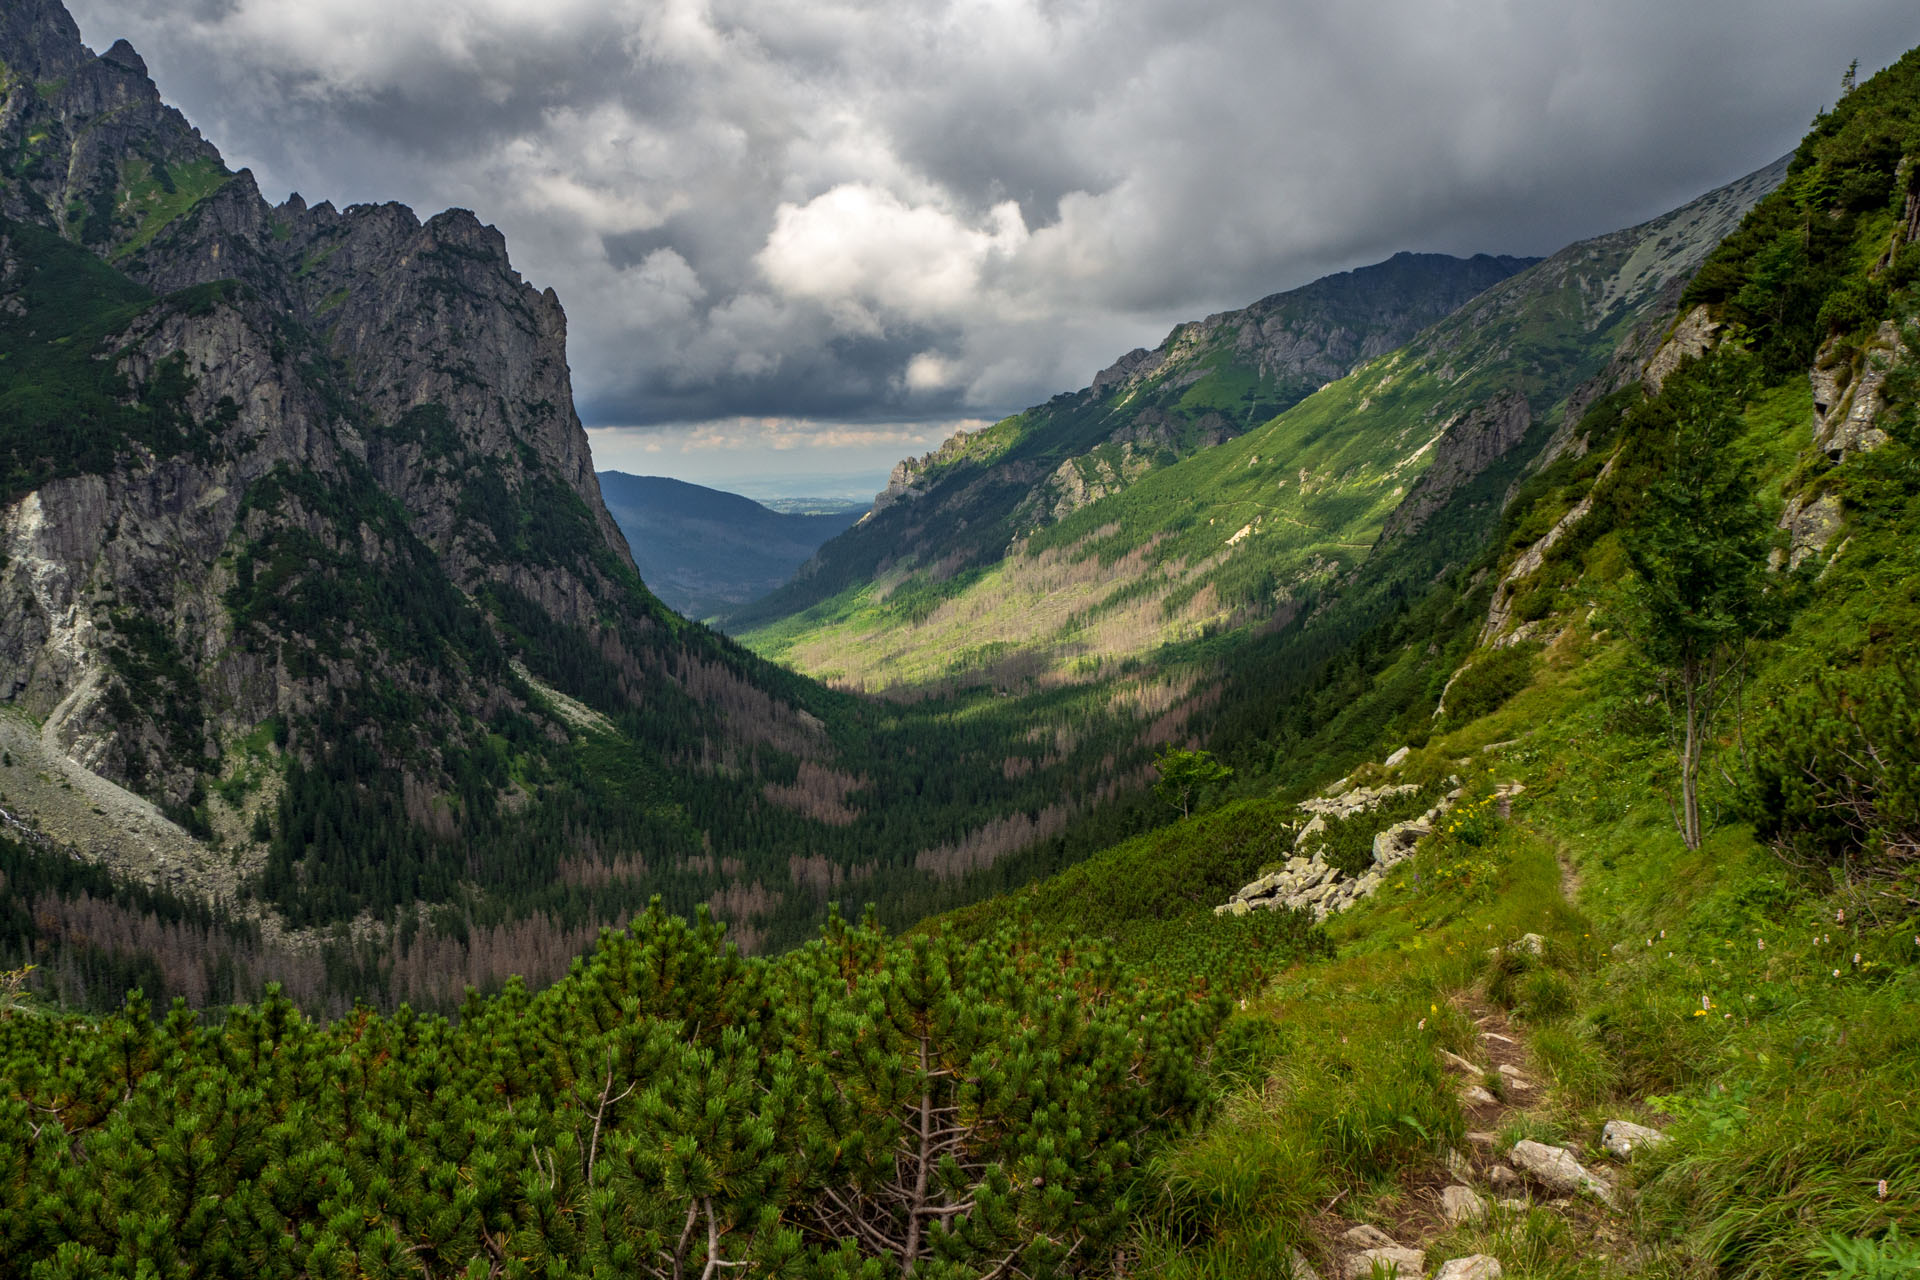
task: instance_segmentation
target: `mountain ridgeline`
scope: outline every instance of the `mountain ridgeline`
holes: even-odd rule
[[[1545,260],[1398,258],[1175,331],[1157,352],[1128,355],[1086,389],[949,442],[929,457],[903,464],[867,519],[824,547],[793,584],[729,620],[747,643],[806,672],[867,688],[1094,679],[1154,653],[1162,665],[1224,636],[1307,643],[1313,622],[1321,637],[1353,635],[1341,618],[1367,617],[1389,590],[1353,579],[1363,562],[1404,585],[1426,581],[1471,557],[1493,528],[1507,491],[1528,468],[1564,449],[1584,406],[1632,372],[1690,273],[1786,171],[1783,160],[1650,222],[1572,245]],[[1358,287],[1376,327],[1356,338],[1354,312],[1334,302]],[[1309,333],[1326,345],[1311,357]]]
[[[932,454],[900,462],[865,520],[823,550],[789,586],[727,617],[730,630],[740,632],[801,611],[904,566],[929,566],[936,581],[995,562],[1012,542],[1134,482],[1147,472],[1239,435],[1372,358],[1391,351],[1493,284],[1532,264],[1532,259],[1481,255],[1468,259],[1403,252],[1380,264],[1327,277],[1244,308],[1177,326],[1155,350],[1136,349],[1096,376],[1090,387],[1060,396],[979,432],[957,434]]]
[[[647,590],[603,497],[572,400],[561,302],[518,276],[499,233],[461,209],[422,220],[400,205],[271,204],[160,98],[138,55],[122,41],[96,58],[58,0],[29,0],[0,14],[0,721],[0,807],[8,816],[7,881],[19,903],[3,945],[34,956],[71,997],[116,999],[128,966],[153,975],[148,988],[217,1002],[276,976],[315,1007],[359,996],[440,1004],[513,973],[549,980],[595,936],[660,894],[674,911],[718,906],[744,942],[804,935],[850,869],[917,884],[916,858],[1060,795],[1056,766],[1011,777],[1002,723],[954,730],[857,704],[772,666],[672,612]],[[886,811],[881,795],[917,796],[910,812]]]
[[[597,476],[607,508],[624,535],[645,581],[661,600],[686,617],[704,619],[751,602],[783,585],[822,543],[846,529],[860,514],[856,508],[794,514],[772,510],[749,498],[665,477],[631,475],[610,470]]]
[[[1789,159],[1646,225],[1581,243],[1530,267],[1266,421],[1026,529],[998,561],[935,575],[917,561],[806,609],[781,642],[836,625],[847,677],[894,685],[898,700],[834,696],[666,613],[643,591],[569,455],[570,414],[510,398],[561,375],[511,355],[545,312],[460,214],[416,226],[398,211],[261,210],[237,174],[130,248],[159,198],[115,186],[92,216],[100,138],[167,116],[131,83],[130,52],[86,62],[57,8],[27,27],[4,13],[8,221],[0,229],[0,419],[7,448],[0,789],[0,1277],[777,1276],[805,1280],[1264,1280],[1269,1276],[1908,1277],[1920,1262],[1920,678],[1920,49],[1842,93]],[[388,323],[356,290],[396,299],[395,324],[455,323],[504,354],[472,368],[499,396],[464,401],[448,348],[401,336],[371,385],[327,315]],[[308,1012],[279,989],[228,1005],[264,973],[289,973],[304,1004],[425,998],[525,972],[448,1010]],[[960,441],[897,506],[937,514],[994,473]],[[1144,744],[1204,743],[1238,767],[1168,755],[1166,821],[1128,810]],[[400,241],[312,299],[310,245],[353,246]],[[573,928],[654,885],[667,895],[568,963]],[[816,906],[851,891],[920,919],[903,936]],[[704,892],[780,954],[745,956],[715,919],[668,909]],[[475,245],[444,284],[414,291],[422,245]],[[984,589],[1027,584],[1022,633]],[[198,144],[172,133],[136,153],[175,165]],[[248,277],[202,280],[216,244]],[[1097,628],[1137,598],[1136,633]]]

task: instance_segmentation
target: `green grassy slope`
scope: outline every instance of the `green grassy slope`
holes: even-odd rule
[[[814,944],[774,962],[741,960],[713,928],[649,912],[548,991],[473,998],[455,1021],[363,1011],[321,1026],[276,997],[205,1025],[180,1008],[157,1027],[143,999],[98,1021],[39,1007],[0,977],[0,1256],[47,1276],[185,1274],[690,1274],[695,1268],[815,1277],[1143,1276],[1247,1280],[1290,1274],[1296,1250],[1334,1274],[1356,1223],[1418,1236],[1430,1261],[1492,1253],[1511,1277],[1835,1278],[1916,1274],[1910,1224],[1920,1217],[1920,696],[1911,666],[1920,620],[1920,299],[1901,267],[1920,194],[1920,56],[1912,55],[1841,102],[1795,158],[1795,181],[1764,203],[1723,262],[1719,347],[1644,397],[1630,386],[1574,424],[1585,442],[1519,487],[1471,561],[1363,625],[1337,658],[1306,672],[1266,740],[1283,744],[1228,802],[898,940],[835,920]],[[1688,849],[1673,826],[1672,670],[1650,663],[1631,549],[1644,545],[1703,386],[1737,425],[1716,452],[1755,477],[1745,496],[1765,516],[1832,498],[1830,537],[1779,538],[1788,560],[1765,580],[1771,624],[1744,637],[1744,684],[1712,734],[1704,842]],[[1368,900],[1316,930],[1294,915],[1213,916],[1212,904],[1290,848],[1297,801],[1339,774],[1357,783],[1461,781],[1462,802]],[[1567,1144],[1627,1192],[1613,1208],[1559,1195],[1450,1227],[1430,1207],[1454,1149],[1502,1150],[1522,1138]],[[1734,302],[1777,264],[1764,247],[1871,195],[1892,217],[1859,219],[1834,257],[1805,260],[1778,283],[1822,297],[1806,335]],[[1537,1091],[1499,1081],[1500,1130],[1477,1143],[1442,1053],[1484,1055],[1486,1025],[1504,1026]],[[1816,439],[1808,367],[1771,354],[1785,344],[1814,360],[1851,349],[1854,397],[1881,438],[1832,452]],[[1619,1116],[1659,1124],[1671,1140],[1618,1163],[1598,1151],[1599,1125]],[[1438,715],[1433,664],[1460,671]],[[1893,151],[1850,146],[1859,136],[1901,138]]]
[[[1248,307],[1179,326],[1154,352],[1136,351],[1096,377],[1092,387],[1060,396],[976,433],[957,435],[932,454],[904,463],[895,473],[906,495],[826,546],[808,572],[768,598],[729,616],[729,630],[754,630],[877,580],[895,563],[920,566],[936,585],[960,570],[978,570],[999,561],[1013,541],[1148,473],[1263,422],[1364,360],[1392,348],[1532,260],[1481,255],[1471,259],[1403,253],[1384,263],[1330,276]]]
[[[1416,556],[1425,579],[1467,558],[1498,517],[1498,495],[1549,442],[1571,396],[1605,367],[1623,338],[1661,308],[1661,290],[1680,281],[1779,175],[1768,169],[1649,224],[1581,243],[1504,281],[1400,350],[1374,361],[1236,439],[1156,470],[1014,543],[1002,558],[979,564],[973,531],[955,532],[951,560],[903,560],[811,607],[743,634],[748,645],[802,670],[875,686],[949,678],[1020,654],[1039,671],[1080,678],[1169,644],[1281,625],[1370,557],[1390,517],[1439,458],[1450,483],[1423,500],[1420,539],[1398,537],[1391,550]],[[1024,437],[1018,425],[1004,424],[963,443],[964,453],[992,457]],[[1491,471],[1498,477],[1469,503],[1459,500]]]
[[[1905,261],[1920,132],[1920,57],[1910,55],[1818,121],[1786,187],[1759,208],[1690,297],[1729,322],[1716,359],[1750,371],[1731,452],[1754,470],[1754,504],[1771,516],[1829,496],[1841,514],[1829,540],[1769,579],[1776,630],[1745,645],[1746,685],[1718,726],[1705,792],[1708,838],[1689,851],[1674,825],[1675,753],[1659,670],[1646,662],[1627,547],[1648,516],[1645,496],[1672,462],[1666,404],[1693,373],[1681,370],[1661,400],[1599,408],[1588,459],[1567,458],[1521,490],[1480,567],[1498,581],[1568,512],[1592,501],[1519,587],[1532,645],[1478,647],[1488,590],[1439,593],[1384,622],[1307,689],[1265,799],[1241,801],[1092,859],[1066,876],[928,926],[969,935],[1018,914],[1065,933],[1083,926],[1150,937],[1175,920],[1187,948],[1206,952],[1234,925],[1160,890],[1169,869],[1209,888],[1262,867],[1293,796],[1405,741],[1420,718],[1419,746],[1396,770],[1362,764],[1359,781],[1463,776],[1469,798],[1500,782],[1525,784],[1507,819],[1485,809],[1437,831],[1371,900],[1325,927],[1335,957],[1300,960],[1237,1012],[1227,1034],[1260,1047],[1203,1129],[1160,1158],[1155,1191],[1136,1219],[1137,1266],[1158,1276],[1223,1277],[1285,1274],[1297,1247],[1326,1270],[1354,1221],[1405,1231],[1427,1219],[1415,1190],[1439,1185],[1441,1157],[1469,1128],[1436,1051],[1482,1052],[1466,1010],[1488,1007],[1510,1019],[1545,1095],[1513,1113],[1498,1139],[1562,1142],[1621,1177],[1632,1195],[1626,1212],[1546,1207],[1462,1227],[1423,1227],[1429,1260],[1491,1252],[1512,1276],[1823,1277],[1920,1274],[1908,1227],[1920,1211],[1920,809],[1920,696],[1911,668],[1920,626],[1920,416],[1911,346],[1872,351],[1872,336],[1920,311]],[[1807,365],[1838,352],[1884,380],[1871,415],[1885,442],[1834,460],[1816,444]],[[1825,222],[1847,234],[1766,287],[1805,292],[1804,312],[1759,313],[1756,287],[1808,225]],[[1673,1140],[1621,1167],[1598,1151],[1599,1127],[1613,1117],[1658,1123]],[[1401,678],[1430,646],[1465,660],[1444,718],[1431,717],[1434,690]],[[1526,931],[1544,936],[1539,958],[1488,954]],[[1460,696],[1475,670],[1498,668],[1473,699]],[[1877,153],[1861,137],[1904,140]]]

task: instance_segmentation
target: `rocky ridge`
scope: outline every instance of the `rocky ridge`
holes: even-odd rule
[[[1283,866],[1248,883],[1214,909],[1214,915],[1243,916],[1254,910],[1308,910],[1317,922],[1345,910],[1376,892],[1387,873],[1413,855],[1421,839],[1431,834],[1437,824],[1466,795],[1454,777],[1452,788],[1419,816],[1383,825],[1372,837],[1371,864],[1357,875],[1345,873],[1328,861],[1324,838],[1329,820],[1343,821],[1370,813],[1394,797],[1419,794],[1420,786],[1409,783],[1356,786],[1343,779],[1297,806],[1307,819],[1294,836],[1294,853]],[[1497,786],[1486,803],[1506,804],[1524,788],[1519,783]],[[1406,753],[1404,749],[1388,759],[1387,768],[1399,763]]]
[[[49,389],[0,413],[0,721],[33,769],[0,772],[0,807],[62,848],[132,878],[260,920],[304,908],[316,886],[333,886],[320,920],[353,916],[366,882],[386,878],[384,911],[510,882],[602,822],[629,834],[602,837],[609,857],[639,839],[704,857],[709,830],[669,837],[610,799],[547,822],[539,807],[578,744],[596,735],[618,743],[629,768],[663,780],[647,804],[671,813],[691,789],[761,768],[761,753],[825,761],[834,750],[819,720],[791,701],[802,687],[671,614],[648,592],[602,499],[572,395],[562,304],[514,270],[501,234],[464,209],[421,219],[402,205],[272,204],[161,98],[138,55],[122,41],[96,57],[57,0],[25,0],[0,14],[0,345]],[[364,867],[320,861],[352,829]],[[718,894],[741,865],[708,857],[710,887]]]
[[[732,626],[744,629],[789,613],[901,564],[984,564],[1002,558],[1017,539],[1131,485],[1147,474],[1240,435],[1366,360],[1396,348],[1488,287],[1536,260],[1482,255],[1469,259],[1402,253],[1386,262],[1337,274],[1241,308],[1177,326],[1156,349],[1132,351],[1095,376],[1091,384],[979,431],[958,432],[933,452],[898,462],[869,512],[854,528],[821,548],[787,589],[731,617]]]

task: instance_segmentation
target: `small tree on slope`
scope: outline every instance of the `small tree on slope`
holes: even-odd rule
[[[1699,772],[1718,714],[1740,685],[1745,642],[1763,631],[1767,622],[1767,557],[1772,541],[1771,526],[1757,501],[1756,476],[1737,448],[1751,363],[1740,353],[1716,352],[1677,371],[1639,411],[1641,437],[1661,450],[1658,475],[1648,487],[1626,535],[1626,550],[1635,573],[1630,627],[1645,656],[1656,667],[1676,740],[1680,795],[1674,819],[1688,848],[1698,848],[1703,837],[1699,799]]]

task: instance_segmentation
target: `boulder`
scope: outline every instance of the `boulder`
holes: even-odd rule
[[[1370,1224],[1359,1224],[1344,1232],[1343,1238],[1347,1243],[1363,1248],[1373,1248],[1396,1247],[1396,1242],[1382,1230]]]
[[[1427,820],[1413,819],[1391,825],[1375,835],[1372,846],[1374,866],[1382,868],[1390,867],[1410,856],[1419,840],[1433,830]]]
[[[1410,747],[1403,746],[1387,756],[1384,762],[1385,767],[1392,768],[1402,763],[1410,753]]]
[[[1478,1221],[1488,1213],[1488,1203],[1470,1188],[1462,1185],[1451,1185],[1441,1191],[1441,1201],[1443,1213],[1449,1223],[1456,1225],[1465,1222]]]
[[[1503,1270],[1498,1259],[1490,1255],[1479,1254],[1447,1261],[1436,1274],[1435,1280],[1502,1280]]]
[[[1498,1190],[1516,1189],[1520,1184],[1519,1175],[1507,1165],[1495,1165],[1489,1171],[1487,1176],[1489,1185]]]
[[[1346,1258],[1345,1273],[1347,1280],[1369,1280],[1375,1273],[1375,1264],[1379,1263],[1384,1274],[1400,1277],[1404,1280],[1417,1280],[1425,1275],[1425,1254],[1423,1250],[1391,1246],[1367,1249]]]
[[[1535,1088],[1534,1083],[1521,1071],[1511,1064],[1501,1064],[1498,1068],[1498,1073],[1506,1080],[1507,1084],[1515,1088],[1526,1090]]]
[[[1490,1092],[1480,1085],[1469,1085],[1462,1089],[1460,1096],[1463,1102],[1471,1106],[1497,1105],[1497,1099]]]
[[[1529,1140],[1523,1140],[1514,1146],[1510,1154],[1515,1165],[1549,1189],[1560,1192],[1589,1194],[1610,1205],[1615,1204],[1615,1191],[1610,1181],[1582,1166],[1571,1151]]]
[[[1659,1130],[1623,1120],[1616,1119],[1608,1122],[1603,1129],[1601,1143],[1604,1149],[1617,1158],[1628,1159],[1640,1147],[1657,1145],[1668,1140],[1668,1135]]]

